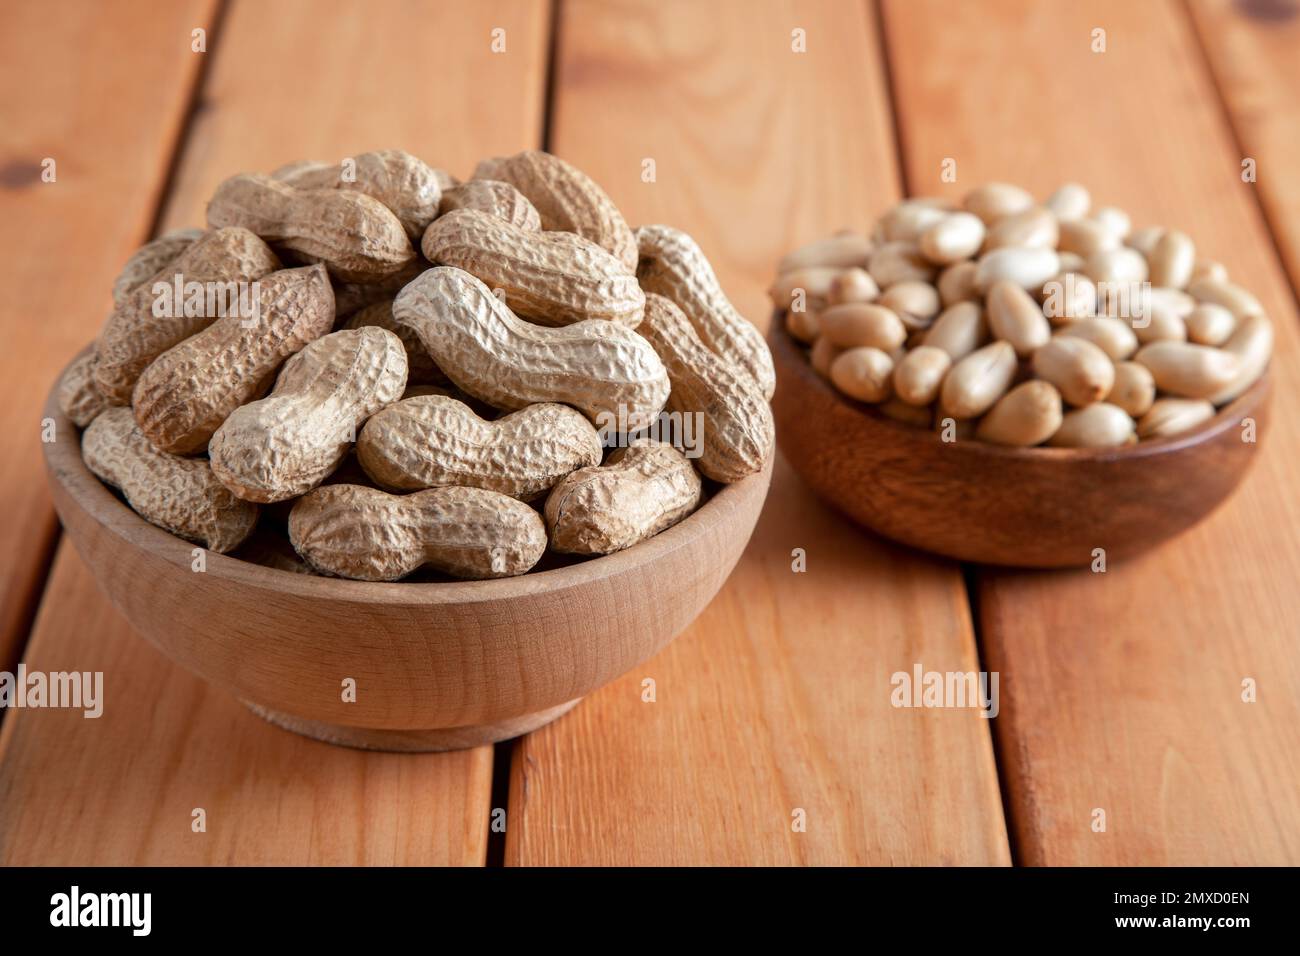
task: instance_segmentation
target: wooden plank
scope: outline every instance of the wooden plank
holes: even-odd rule
[[[1001,672],[1003,711],[997,727],[1015,839],[1022,861],[1033,864],[1275,864],[1300,862],[1300,741],[1300,664],[1295,653],[1300,607],[1295,582],[1300,572],[1299,508],[1293,482],[1300,428],[1294,416],[1275,414],[1252,474],[1230,503],[1190,533],[1138,559],[1113,565],[1105,572],[981,574],[980,619],[987,665]],[[1276,323],[1278,342],[1272,370],[1277,410],[1300,400],[1296,313],[1252,191],[1240,178],[1240,162],[1184,8],[1172,2],[1074,4],[891,2],[884,7],[909,183],[918,192],[941,193],[940,162],[956,159],[959,182],[945,191],[956,193],[987,179],[1007,179],[1044,195],[1066,178],[1087,183],[1098,201],[1129,209],[1136,225],[1174,224],[1196,237],[1201,253],[1225,262],[1235,279],[1257,293]],[[1092,30],[1107,30],[1107,52],[1091,53]],[[1258,703],[1242,702],[1242,681],[1258,681]],[[1106,811],[1106,832],[1093,832],[1094,808]]]
[[[965,593],[956,567],[904,552],[851,529],[814,499],[784,463],[779,461],[770,500],[746,555],[719,597],[669,649],[585,701],[570,715],[515,745],[506,858],[509,864],[1007,863],[1008,854],[988,725],[973,712],[896,710],[889,703],[890,675],[921,661],[927,669],[978,669]],[[552,147],[605,185],[633,223],[667,221],[696,235],[737,303],[749,316],[763,317],[773,262],[790,246],[847,224],[860,228],[899,192],[874,26],[861,4],[568,2],[560,26]],[[808,53],[791,52],[791,30],[806,30]],[[794,548],[807,551],[808,572],[791,573]],[[657,182],[641,182],[642,159],[656,160]],[[656,681],[656,702],[642,702],[642,680]],[[806,813],[806,833],[792,829],[799,808]]]
[[[42,670],[98,671],[104,673],[103,716],[92,720],[73,710],[15,711],[0,736],[0,863],[7,865],[389,865],[478,864],[484,860],[492,768],[491,748],[430,755],[377,754],[332,747],[285,732],[256,718],[228,694],[175,667],[138,636],[105,601],[76,551],[63,547],[51,577],[50,593],[59,599],[43,603],[28,668]],[[192,830],[195,809],[204,811],[206,831]]]
[[[106,687],[105,717],[90,721],[65,711],[18,711],[6,722],[0,744],[0,861],[55,863],[377,863],[482,864],[485,858],[492,769],[492,749],[404,757],[360,753],[303,740],[261,722],[223,694],[208,689],[146,647],[104,603],[77,557],[64,547],[25,662],[30,670],[104,670]],[[545,4],[528,2],[467,3],[415,2],[362,5],[287,0],[273,4],[235,3],[225,18],[195,126],[188,137],[163,220],[165,226],[200,224],[206,199],[220,179],[236,171],[266,169],[310,155],[333,160],[367,149],[401,146],[437,164],[465,172],[480,155],[537,145],[541,130],[548,17]],[[208,810],[206,842],[189,831],[189,812],[200,805]],[[506,29],[507,53],[490,53],[491,29]],[[130,61],[131,44],[121,37],[115,55]]]
[[[0,326],[6,339],[0,362],[6,400],[0,408],[0,427],[22,450],[0,456],[0,494],[8,514],[0,529],[0,669],[13,669],[43,584],[56,527],[37,445],[41,410],[53,379],[71,357],[95,333],[111,305],[111,281],[132,250],[146,237],[202,57],[190,52],[190,30],[210,24],[216,0],[100,5],[63,0],[46,4],[3,3],[0,12],[0,192],[5,208],[0,220],[0,261],[5,262],[6,294],[0,298]],[[139,49],[135,58],[121,56],[126,37]],[[52,158],[54,182],[42,181],[44,161]]]
[[[1300,146],[1300,105],[1294,93],[1300,88],[1300,59],[1295,54],[1300,45],[1300,6],[1264,3],[1232,3],[1227,0],[1194,0],[1189,7],[1243,154],[1257,160],[1259,174],[1254,190],[1266,214],[1294,288],[1300,289],[1300,186],[1293,173],[1294,161]]]

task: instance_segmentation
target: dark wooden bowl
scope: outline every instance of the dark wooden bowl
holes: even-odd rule
[[[333,743],[387,750],[445,750],[474,746],[532,731],[573,707],[580,698],[655,654],[690,623],[712,599],[736,564],[754,528],[771,479],[771,469],[721,489],[685,521],[625,551],[559,568],[501,580],[442,583],[368,583],[296,574],[209,552],[204,573],[191,570],[193,545],[142,520],[82,464],[78,431],[59,411],[52,392],[44,413],[54,420],[57,441],[44,445],[49,483],[62,525],[108,598],[139,633],[179,664],[235,695],[257,713],[288,729]],[[345,704],[340,691],[344,678],[356,679],[357,700]]]
[[[1049,568],[1089,565],[1100,547],[1110,560],[1138,553],[1182,532],[1212,512],[1242,480],[1264,435],[1270,386],[1268,374],[1195,431],[1116,449],[1007,448],[970,440],[944,443],[936,433],[898,422],[843,395],[817,373],[776,316],[768,333],[779,381],[773,401],[779,445],[797,473],[827,502],[863,526],[897,542],[965,561],[1012,566]],[[1241,423],[1246,416],[1256,420],[1256,443],[1243,442]]]

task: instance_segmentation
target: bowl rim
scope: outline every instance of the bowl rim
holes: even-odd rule
[[[1219,408],[1213,417],[1189,431],[1123,446],[1100,448],[1070,448],[1005,446],[976,440],[959,441],[953,444],[964,454],[1009,460],[1039,459],[1044,461],[1075,462],[1103,462],[1139,459],[1178,451],[1207,440],[1239,424],[1238,417],[1244,410],[1255,408],[1268,389],[1272,359],[1256,381],[1237,397]],[[937,438],[933,430],[917,428],[884,415],[869,404],[856,401],[842,394],[814,370],[803,354],[804,346],[796,341],[785,326],[783,309],[773,313],[769,338],[775,352],[787,353],[799,369],[799,381],[802,386],[816,388],[843,407],[874,423],[882,425],[908,440]]]
[[[235,585],[260,588],[326,602],[415,606],[484,603],[576,588],[633,571],[684,548],[715,529],[740,510],[747,499],[756,495],[765,500],[775,461],[774,453],[761,471],[729,484],[723,484],[692,513],[671,527],[627,549],[566,566],[504,578],[442,582],[370,582],[295,572],[258,564],[206,548],[205,573]],[[58,401],[59,385],[69,366],[91,349],[86,346],[59,372],[48,394],[43,416],[54,422],[55,442],[42,442],[49,483],[58,483],[71,499],[101,527],[129,545],[149,552],[177,567],[190,571],[193,549],[203,547],[144,520],[88,469],[80,452],[81,431],[63,414]],[[62,434],[76,434],[76,442],[56,440]]]

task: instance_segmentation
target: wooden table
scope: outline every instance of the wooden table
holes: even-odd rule
[[[26,3],[0,2],[0,251],[8,281],[0,305],[0,429],[16,447],[0,459],[0,669],[103,670],[107,705],[98,721],[60,710],[9,711],[0,730],[0,862],[12,864],[719,864],[1300,864],[1300,499],[1296,493],[1300,352],[1294,289],[1300,277],[1300,190],[1293,170],[1300,141],[1300,18],[1292,2],[970,2],[966,0],[638,2],[208,0]],[[695,234],[746,314],[765,316],[764,287],[781,252],[844,225],[862,229],[900,195],[957,193],[991,177],[1020,182],[1041,194],[1072,178],[1143,223],[1178,224],[1260,296],[1277,326],[1274,421],[1255,471],[1228,505],[1181,540],[1104,573],[1016,573],[964,567],[901,549],[851,528],[812,497],[783,461],[751,547],[721,596],[666,652],[587,699],[568,717],[511,745],[441,755],[395,756],[336,749],[276,730],[156,654],[107,606],[75,552],[58,538],[37,448],[40,403],[57,370],[100,326],[119,264],[155,230],[202,223],[205,199],[225,174],[395,145],[465,175],[478,157],[544,145],[592,173],[635,222],[668,221]],[[1002,714],[892,708],[888,675],[920,663],[928,670],[997,670]],[[807,573],[791,571],[794,548],[806,549]],[[952,159],[959,182],[941,183],[941,164]],[[641,701],[644,678],[656,680],[656,702]],[[1243,159],[1254,159],[1258,181],[1242,182]],[[206,810],[206,833],[191,829],[193,809]],[[56,182],[41,180],[44,159],[55,159]],[[1254,704],[1241,700],[1247,677],[1259,688]],[[655,182],[642,181],[643,159],[655,160]]]

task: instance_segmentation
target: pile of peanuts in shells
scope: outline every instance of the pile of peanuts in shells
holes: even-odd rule
[[[268,174],[238,174],[222,182],[206,208],[207,228],[171,232],[146,244],[129,259],[113,287],[114,307],[92,349],[70,365],[56,392],[62,413],[79,428],[85,465],[148,522],[209,549],[290,571],[392,582],[419,570],[469,580],[513,576],[532,570],[546,555],[602,555],[625,549],[672,526],[699,507],[708,480],[725,485],[762,470],[773,453],[773,364],[762,336],[730,303],[698,245],[682,231],[656,224],[632,230],[602,188],[570,164],[537,150],[482,161],[464,183],[401,150],[384,150],[332,164],[299,161]],[[698,423],[698,440],[675,447],[652,425],[677,413]],[[245,309],[213,308],[211,288],[250,288]],[[157,308],[170,287],[185,307]]]
[[[922,198],[904,200],[882,216],[870,237],[845,231],[785,255],[770,293],[792,338],[810,347],[810,362],[839,392],[907,424],[1005,446],[1112,447],[1182,433],[1206,421],[1260,378],[1268,363],[1273,341],[1272,326],[1254,295],[1231,281],[1223,264],[1198,257],[1194,239],[1173,227],[1131,228],[1129,216],[1117,207],[1095,207],[1085,186],[1066,184],[1041,203],[1018,186],[991,182],[968,193],[960,204]]]

